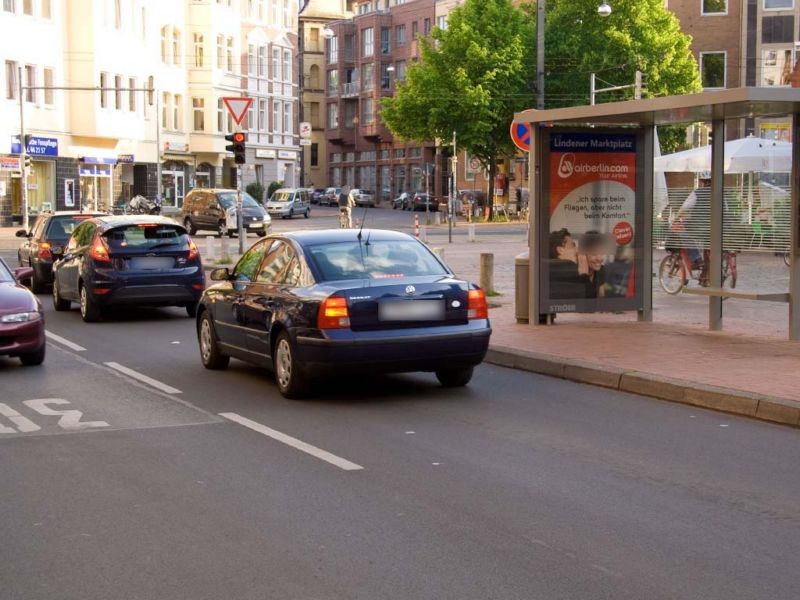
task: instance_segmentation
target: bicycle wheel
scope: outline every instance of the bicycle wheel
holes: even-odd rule
[[[684,275],[682,271],[680,258],[676,253],[670,253],[660,263],[658,275],[660,285],[665,292],[671,295],[676,295],[681,291],[685,284]]]

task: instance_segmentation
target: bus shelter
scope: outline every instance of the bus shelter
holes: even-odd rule
[[[551,316],[560,312],[608,312],[635,311],[640,322],[653,320],[653,217],[656,126],[706,122],[711,124],[711,148],[709,170],[710,190],[706,190],[710,212],[708,223],[708,269],[706,286],[690,291],[708,297],[709,329],[720,330],[723,326],[723,301],[726,297],[789,303],[789,339],[800,341],[800,208],[798,204],[800,135],[800,88],[738,88],[695,94],[546,110],[529,109],[515,114],[514,123],[530,123],[530,213],[527,312],[531,325],[553,322]],[[787,200],[788,209],[789,289],[784,293],[762,294],[743,285],[734,290],[722,286],[727,267],[723,263],[724,196],[726,160],[727,123],[755,123],[761,119],[790,117],[791,148]],[[591,277],[602,271],[602,278]]]

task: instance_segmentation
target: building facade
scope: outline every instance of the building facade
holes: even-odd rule
[[[248,133],[248,162],[242,170],[242,183],[283,179],[294,185],[298,170],[296,57],[298,0],[81,0],[3,0],[0,15],[3,96],[0,100],[0,226],[24,222],[41,211],[86,208],[112,210],[138,193],[154,199],[160,192],[165,213],[178,212],[189,189],[200,186],[236,187],[239,179],[231,156],[226,152],[224,136],[236,128],[224,105],[223,97],[253,96],[254,103],[242,126]],[[33,160],[23,188],[19,157],[21,124],[27,138],[26,151]],[[44,40],[48,43],[32,44],[29,40]]]

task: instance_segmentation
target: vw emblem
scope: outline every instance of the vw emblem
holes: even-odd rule
[[[416,291],[415,287],[412,285],[407,285],[405,289],[405,293],[408,295],[413,295]]]

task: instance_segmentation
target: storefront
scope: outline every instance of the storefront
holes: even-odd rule
[[[112,211],[114,204],[113,197],[112,174],[113,165],[116,163],[116,159],[84,156],[80,158],[79,167],[79,185],[81,205],[84,210],[105,211]]]
[[[181,208],[186,191],[186,185],[189,173],[187,173],[188,167],[187,163],[176,161],[168,161],[162,167],[162,194],[163,192],[162,206],[166,207]]]
[[[215,167],[205,162],[198,165],[195,174],[194,187],[201,188],[210,188],[215,187],[216,183],[215,171]]]

